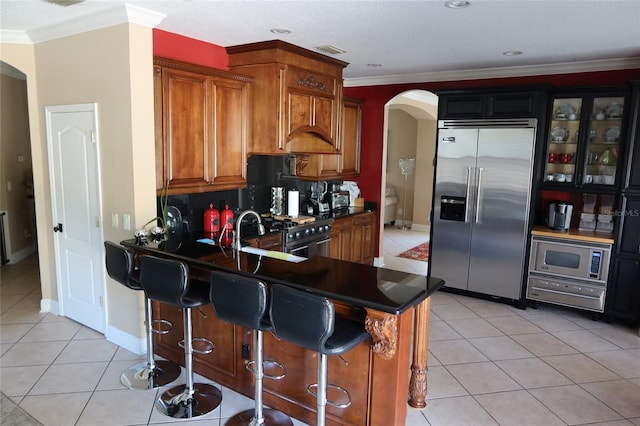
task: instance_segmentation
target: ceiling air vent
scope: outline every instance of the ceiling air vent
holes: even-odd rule
[[[79,3],[84,2],[84,0],[41,0],[44,1],[44,2],[60,6],[64,6],[64,7],[73,5]]]
[[[322,46],[317,46],[316,49],[321,51],[325,53],[334,55],[339,54],[346,53],[346,51],[337,47],[329,45],[320,45]]]

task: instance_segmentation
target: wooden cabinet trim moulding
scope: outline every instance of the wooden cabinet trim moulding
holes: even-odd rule
[[[274,56],[272,50],[277,51],[276,62],[287,62],[288,55],[286,54],[289,52],[297,56],[301,56],[324,63],[331,63],[345,68],[349,63],[297,46],[280,40],[272,40],[227,47],[226,49],[228,54],[253,53],[257,51],[264,52],[264,63],[269,63],[274,62]],[[230,67],[231,65],[231,57],[230,59]]]
[[[397,316],[367,308],[367,314],[365,322],[365,327],[367,331],[371,336],[373,341],[372,350],[376,355],[383,359],[391,359],[395,356],[397,348],[398,333],[397,326]]]
[[[248,76],[228,71],[179,61],[158,57],[154,57],[153,62],[155,66],[166,67],[183,71],[192,72],[209,76],[235,80],[249,83],[253,82],[253,77]]]

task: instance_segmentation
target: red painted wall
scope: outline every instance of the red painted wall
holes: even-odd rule
[[[159,56],[164,58],[177,60],[224,70],[228,70],[228,56],[225,48],[217,45],[191,38],[157,29],[153,29],[153,48],[154,56]]]

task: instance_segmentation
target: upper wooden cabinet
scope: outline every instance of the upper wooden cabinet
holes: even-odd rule
[[[225,71],[178,62],[160,58],[154,58],[155,125],[156,149],[156,186],[159,191],[168,184],[169,194],[178,194],[233,189],[246,187],[246,148],[250,133],[250,103],[251,78]]]
[[[278,40],[235,46],[227,48],[230,70],[254,77],[254,92],[252,118],[252,138],[249,144],[249,153],[270,155],[289,153],[335,153],[339,151],[340,141],[339,131],[342,111],[342,72],[347,63]]]
[[[332,154],[296,154],[296,175],[304,180],[344,180],[356,178],[360,173],[360,163],[361,125],[363,101],[355,98],[343,97],[343,109],[338,150],[338,155]]]
[[[340,174],[343,179],[347,179],[359,176],[360,172],[360,157],[361,135],[363,101],[359,99],[348,97],[344,97],[343,101],[342,130],[342,140],[340,148],[341,156]]]

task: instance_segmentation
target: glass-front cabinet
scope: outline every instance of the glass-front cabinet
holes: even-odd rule
[[[544,182],[554,186],[600,187],[604,188],[616,186],[620,178],[622,163],[619,158],[624,142],[625,104],[628,98],[624,93],[616,94],[605,93],[601,96],[597,95],[585,96],[558,96],[553,99],[546,150]]]

